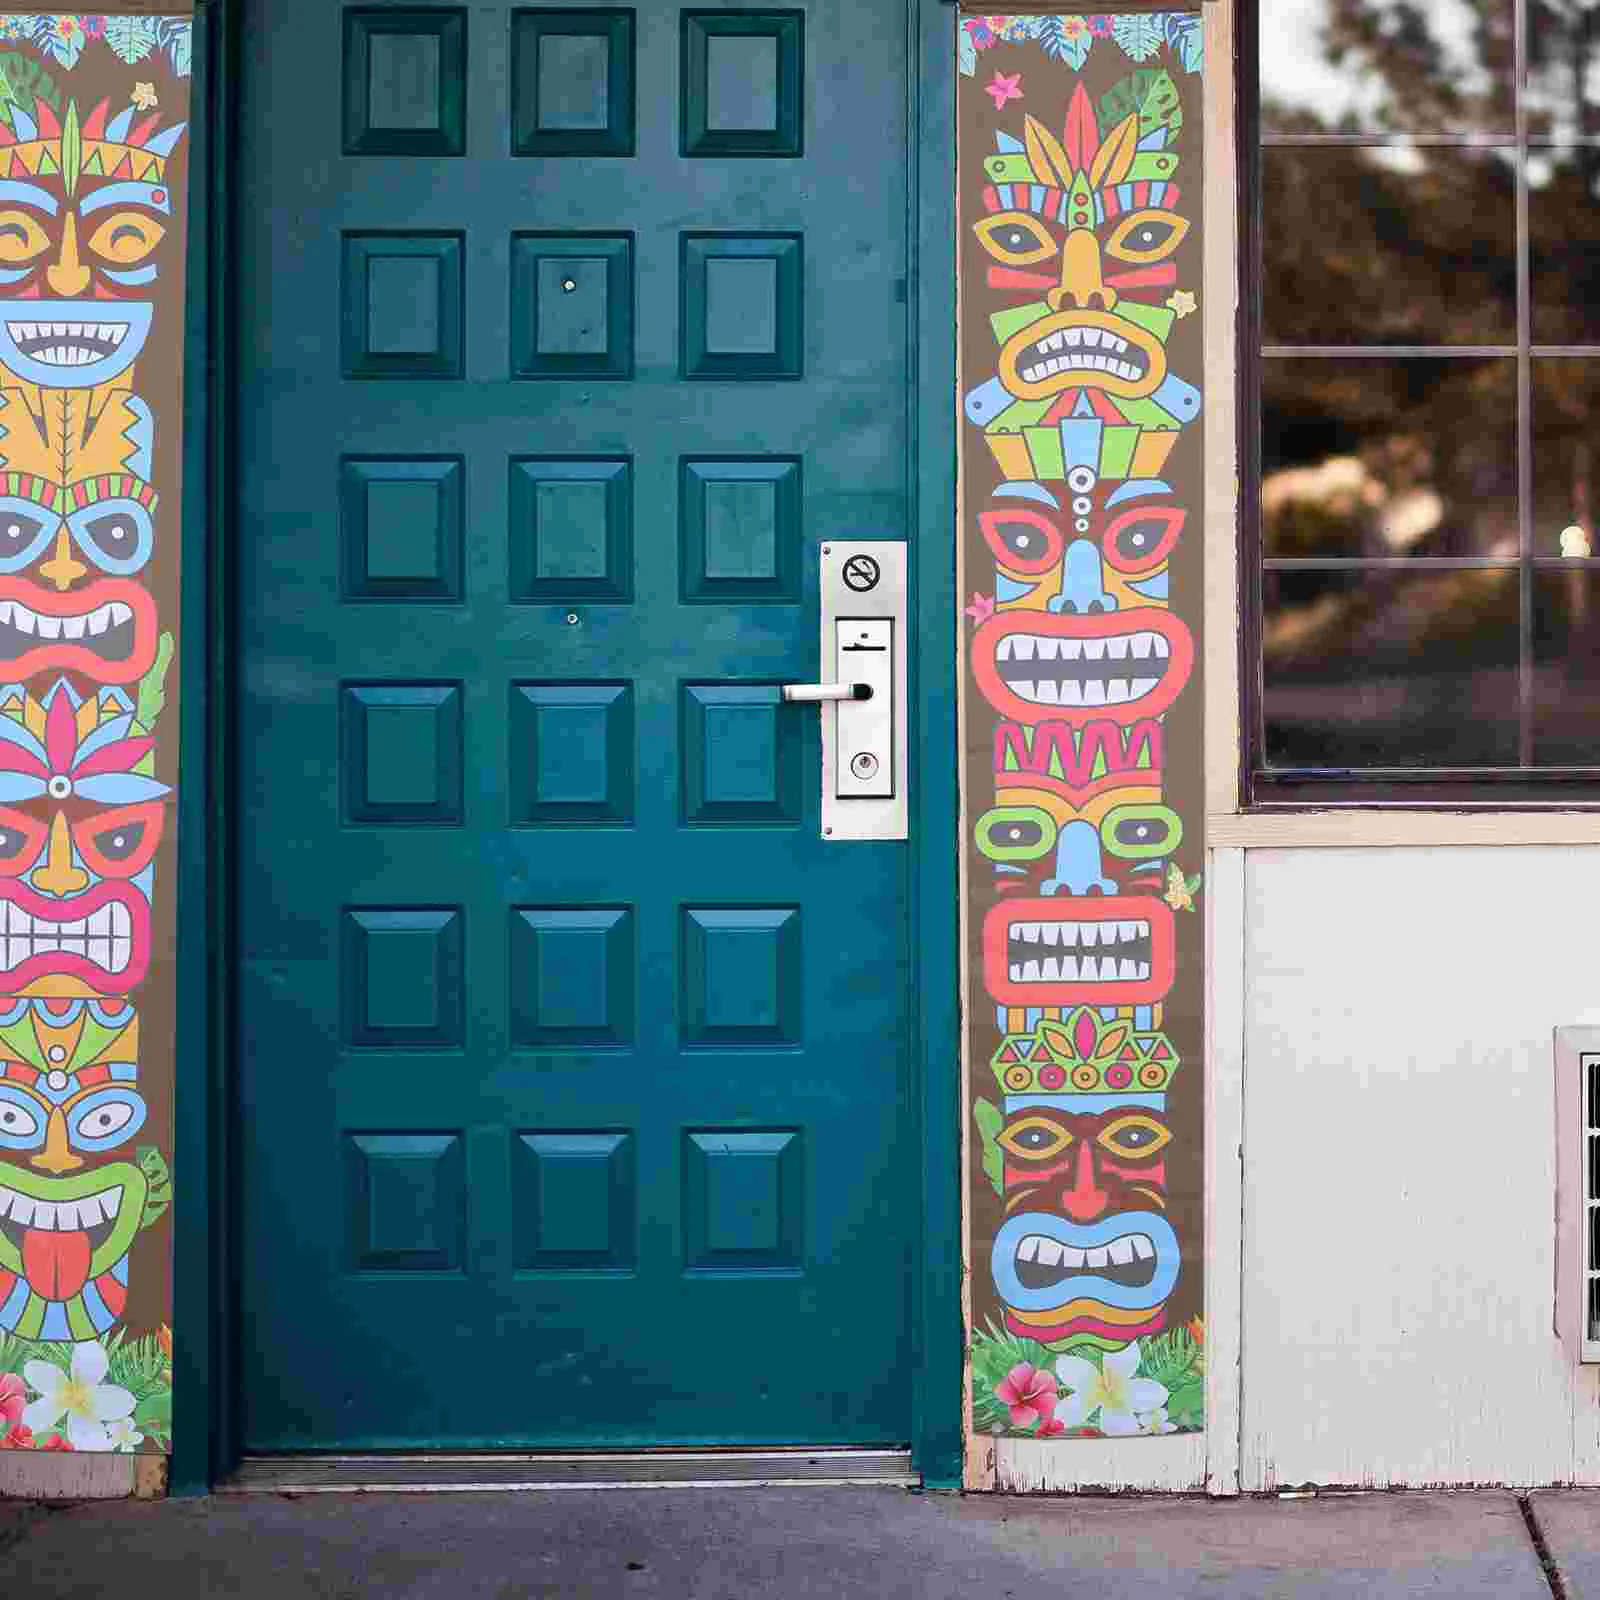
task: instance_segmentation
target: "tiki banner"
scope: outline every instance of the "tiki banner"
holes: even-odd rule
[[[1194,12],[966,17],[959,23],[958,140],[963,594],[968,1109],[973,1425],[983,1434],[1052,1438],[1169,1434],[1203,1426],[1201,716],[1197,645],[1201,610],[1201,22]]]
[[[173,888],[183,279],[191,21],[173,16],[0,14],[0,918],[0,1449],[161,1452],[171,1445],[171,1150],[175,1008]]]

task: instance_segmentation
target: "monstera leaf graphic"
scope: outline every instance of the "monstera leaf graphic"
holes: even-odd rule
[[[159,37],[155,19],[135,16],[113,16],[106,19],[106,42],[116,55],[126,64],[134,64],[145,59],[158,45]]]
[[[1126,54],[1137,63],[1147,60],[1158,52],[1164,42],[1164,34],[1160,19],[1156,16],[1133,14],[1116,16],[1113,21],[1113,35]]]

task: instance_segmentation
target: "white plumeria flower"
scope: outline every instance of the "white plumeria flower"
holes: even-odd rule
[[[1137,1418],[1140,1433],[1146,1435],[1169,1434],[1178,1431],[1177,1426],[1169,1420],[1168,1412],[1164,1406],[1153,1411],[1138,1413]]]
[[[144,1435],[135,1429],[131,1418],[123,1417],[110,1420],[106,1425],[106,1432],[113,1448],[120,1452],[127,1453],[134,1452],[143,1441]]]
[[[66,1438],[75,1450],[103,1452],[112,1449],[112,1437],[105,1424],[129,1418],[135,1407],[135,1397],[123,1387],[102,1383],[109,1369],[109,1356],[98,1342],[86,1342],[75,1345],[68,1372],[45,1361],[28,1361],[23,1368],[24,1379],[39,1397],[24,1409],[22,1422],[37,1435],[57,1427],[65,1417]]]
[[[1096,1410],[1101,1414],[1092,1424],[1108,1436],[1136,1435],[1142,1431],[1138,1414],[1163,1409],[1169,1396],[1167,1388],[1153,1380],[1135,1378],[1141,1355],[1137,1341],[1121,1350],[1105,1353],[1100,1368],[1084,1358],[1068,1355],[1059,1358],[1055,1369],[1063,1384],[1072,1391],[1070,1397],[1058,1403],[1054,1416],[1068,1428],[1086,1425]]]

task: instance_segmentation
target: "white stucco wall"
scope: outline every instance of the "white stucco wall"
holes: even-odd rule
[[[1243,1149],[1240,1470],[1245,1491],[1302,1483],[1434,1484],[1600,1481],[1600,1381],[1556,1335],[1553,1316],[1555,1147],[1552,1028],[1600,1016],[1600,848],[1586,847],[1245,851],[1243,895]]]

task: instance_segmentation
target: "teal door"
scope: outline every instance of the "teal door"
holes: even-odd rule
[[[818,676],[817,547],[829,537],[906,538],[909,438],[905,0],[831,0],[774,10],[246,4],[238,122],[237,744],[239,1387],[246,1450],[902,1443],[911,1439],[918,1172],[908,1026],[908,846],[821,839],[817,709],[780,703],[778,684]]]

